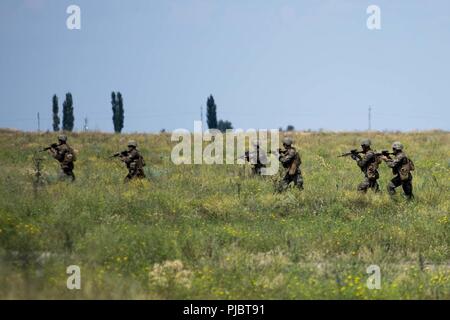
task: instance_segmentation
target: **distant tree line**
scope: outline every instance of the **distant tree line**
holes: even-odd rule
[[[60,130],[60,119],[58,113],[59,115],[58,97],[55,95],[54,94],[52,101],[53,122],[53,130],[56,132]]]
[[[228,129],[233,129],[232,123],[230,121],[226,120],[217,120],[217,106],[215,102],[214,98],[211,94],[207,99],[207,124],[209,129],[217,129],[221,131],[221,132],[225,132]]]
[[[293,125],[289,125],[287,126],[285,131],[288,132],[290,132],[295,131],[295,127]],[[279,131],[282,132],[284,131],[282,127],[281,128],[280,126]]]
[[[114,131],[117,133],[121,133],[122,130],[124,126],[124,115],[123,100],[122,95],[120,92],[114,93],[116,92],[112,92],[111,97],[111,101],[113,114],[112,121],[113,119]]]
[[[59,111],[58,98],[56,94],[53,96],[52,101],[53,126],[53,130],[56,132],[61,130],[65,131],[69,131],[69,132],[73,131],[74,125],[74,111],[72,94],[70,92],[66,94],[65,102],[64,100],[63,104],[62,117],[62,128],[60,128],[61,120],[60,121]]]
[[[72,94],[67,92],[66,97],[66,98],[63,104],[63,116],[62,127],[63,131],[69,131],[69,132],[73,131],[74,125],[74,112]]]
[[[52,96],[52,108],[53,130],[56,132],[61,130],[71,132],[74,128],[74,123],[75,119],[74,114],[74,106],[72,94],[68,92],[65,97],[62,108],[62,124],[59,114],[58,98],[56,94]],[[113,92],[111,94],[112,119],[115,133],[121,133],[124,127],[124,106],[122,92]],[[228,129],[233,129],[232,123],[227,120],[217,120],[217,107],[214,98],[211,94],[207,99],[207,124],[209,129],[217,129],[224,133]],[[87,117],[85,120],[85,127],[87,122]]]
[[[62,110],[62,127],[61,124],[61,118],[59,114],[59,102],[58,97],[55,93],[52,98],[52,107],[53,131],[57,132],[61,130],[65,131],[72,132],[74,128],[75,117],[74,116],[74,111],[73,98],[70,92],[66,94],[66,95]],[[121,92],[112,92],[111,96],[112,98],[111,102],[112,106],[113,116],[112,118],[113,122],[114,130],[116,133],[120,133],[124,126],[124,111],[123,98]],[[85,129],[87,125],[87,118],[85,118]]]

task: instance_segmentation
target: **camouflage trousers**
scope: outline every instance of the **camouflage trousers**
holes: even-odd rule
[[[142,179],[146,177],[146,176],[143,170],[142,169],[139,169],[135,170],[129,170],[129,172],[127,176],[125,177],[124,181],[127,182],[128,182],[134,179]]]
[[[61,168],[58,178],[59,180],[64,181],[68,180],[72,182],[75,181],[75,176],[72,168]]]
[[[303,183],[304,183],[302,175],[300,171],[291,176],[288,172],[281,181],[278,187],[277,191],[280,192],[287,190],[291,182],[293,182],[296,187],[301,190],[303,190]]]
[[[378,192],[379,190],[379,185],[377,179],[370,178],[366,177],[365,180],[358,185],[358,191],[366,193],[370,187],[374,192]]]
[[[396,193],[396,188],[400,186],[402,186],[405,196],[409,199],[413,199],[414,197],[413,192],[412,179],[412,175],[410,174],[408,179],[406,180],[401,180],[400,176],[396,175],[391,181],[388,186],[387,189],[390,195],[395,195]]]

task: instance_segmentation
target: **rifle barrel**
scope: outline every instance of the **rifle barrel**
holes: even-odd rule
[[[363,153],[363,151],[353,150],[350,151],[350,152],[342,154],[339,156],[337,157],[344,157],[354,155],[358,155],[362,153]]]
[[[123,152],[118,152],[110,156],[110,158],[118,157],[122,155],[122,156],[126,156],[128,155],[128,151],[121,151]]]

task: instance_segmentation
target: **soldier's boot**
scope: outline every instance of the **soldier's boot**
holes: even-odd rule
[[[64,170],[62,169],[59,174],[58,177],[59,180],[61,181],[65,181],[69,180],[71,182],[75,181],[75,176],[71,170]]]
[[[412,183],[411,181],[407,181],[402,184],[402,187],[405,195],[408,200],[412,200],[414,199]]]
[[[359,192],[366,193],[370,185],[369,181],[367,180],[364,181],[359,184],[357,189]]]
[[[286,175],[279,184],[277,188],[277,192],[281,193],[287,190],[291,181],[290,180],[288,175]]]
[[[277,190],[275,190],[279,193],[281,193],[287,190],[288,188],[288,184],[287,184],[283,181],[285,180],[281,181],[277,187]]]
[[[129,173],[124,179],[124,183],[126,183],[130,182],[133,178],[133,176]]]
[[[403,184],[399,175],[397,175],[391,180],[387,187],[387,189],[390,195],[393,196],[396,194],[396,188],[402,185]]]
[[[72,170],[68,175],[70,180],[72,181],[70,182],[74,182],[76,178]]]
[[[380,188],[377,180],[373,180],[371,183],[371,189],[376,193],[380,192]]]
[[[147,177],[146,176],[143,170],[141,169],[139,169],[137,173],[137,178],[143,179]]]
[[[299,174],[296,179],[296,185],[299,190],[304,190],[304,181],[302,175]]]
[[[388,190],[389,195],[394,196],[396,193],[396,185],[392,182],[390,182],[387,187],[387,192]]]

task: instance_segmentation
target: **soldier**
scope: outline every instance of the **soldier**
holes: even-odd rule
[[[120,155],[120,159],[125,163],[129,171],[128,175],[125,178],[125,183],[133,179],[139,178],[140,179],[146,177],[143,168],[145,166],[145,162],[142,156],[138,150],[136,141],[133,140],[128,142],[128,153]]]
[[[366,193],[369,188],[375,192],[379,192],[379,185],[377,181],[379,177],[378,167],[381,161],[379,157],[371,149],[371,141],[368,139],[361,141],[362,155],[355,153],[351,155],[352,159],[356,161],[361,170],[365,176],[365,180],[358,185],[358,191]]]
[[[75,180],[75,176],[73,172],[74,166],[74,161],[76,161],[76,156],[74,151],[67,143],[67,135],[60,135],[58,138],[58,144],[49,147],[49,152],[55,159],[59,161],[61,168],[60,174],[59,175],[59,179],[62,180],[69,179],[73,182]]]
[[[300,190],[303,190],[303,179],[302,174],[300,168],[301,163],[301,159],[299,154],[293,146],[292,147],[293,142],[291,138],[285,138],[283,141],[283,146],[285,150],[280,150],[279,160],[286,171],[285,175],[278,188],[278,192],[285,191],[288,187],[292,181]]]
[[[251,163],[252,173],[253,175],[258,176],[262,174],[262,168],[265,168],[267,163],[267,156],[264,150],[261,149],[259,143],[254,141],[253,146],[255,150],[256,151],[250,152],[246,151],[244,157],[247,162]]]
[[[408,200],[414,199],[412,181],[413,178],[411,172],[415,170],[414,164],[406,155],[403,151],[404,147],[400,142],[394,142],[392,146],[394,156],[394,160],[389,156],[382,156],[382,158],[386,163],[388,167],[392,168],[395,177],[392,179],[387,188],[390,195],[395,195],[397,187],[402,186],[404,193]]]

